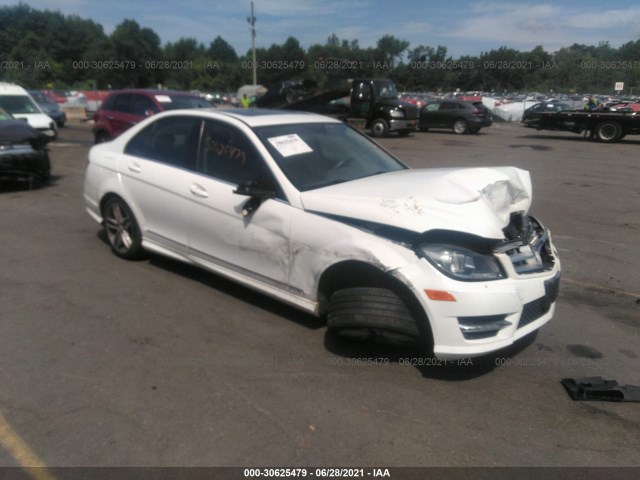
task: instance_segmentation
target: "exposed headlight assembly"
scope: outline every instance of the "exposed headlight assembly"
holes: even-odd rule
[[[390,114],[392,118],[405,118],[405,114],[403,111],[399,110],[391,110]]]
[[[444,244],[423,244],[417,247],[416,252],[421,256],[425,258],[433,265],[446,275],[457,280],[466,281],[488,281],[501,279],[507,277],[496,257],[492,255],[484,255],[459,246]]]

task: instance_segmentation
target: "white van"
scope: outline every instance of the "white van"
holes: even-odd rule
[[[17,119],[26,119],[31,126],[52,138],[56,138],[57,134],[57,130],[55,122],[52,118],[45,114],[25,89],[15,84],[0,82],[0,107]]]

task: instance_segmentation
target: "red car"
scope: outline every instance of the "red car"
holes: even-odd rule
[[[630,102],[624,102],[613,105],[612,104],[609,108],[610,111],[627,111],[640,112],[640,103]]]
[[[203,108],[210,108],[214,106],[198,95],[177,91],[145,89],[131,89],[112,92],[106,97],[94,114],[94,125],[93,130],[95,143],[102,143],[117,137],[126,130],[147,117],[159,112],[178,109]]]

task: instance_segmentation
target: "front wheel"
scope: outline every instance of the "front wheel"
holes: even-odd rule
[[[386,120],[382,118],[377,118],[372,122],[371,127],[371,135],[376,138],[381,138],[386,136],[389,130],[389,126]]]
[[[104,229],[109,243],[114,254],[122,258],[131,260],[141,258],[143,250],[141,243],[142,243],[142,236],[136,219],[133,213],[126,203],[120,197],[111,197],[105,204],[103,209]]]
[[[601,142],[608,143],[612,143],[617,141],[621,138],[622,134],[622,130],[621,126],[617,123],[612,121],[605,121],[600,123],[596,126],[594,134],[596,139]]]
[[[468,123],[463,119],[458,119],[454,122],[453,127],[453,131],[457,134],[463,134],[467,132],[468,127]]]
[[[420,337],[420,332],[417,324],[413,316],[401,298],[389,289],[369,287],[358,287],[339,290],[332,294],[329,301],[327,320],[327,328],[343,336],[362,339],[375,338],[379,336],[402,341],[414,341]]]

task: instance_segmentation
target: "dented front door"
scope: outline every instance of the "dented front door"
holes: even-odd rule
[[[199,159],[198,172],[188,176],[189,199],[187,209],[189,228],[189,253],[198,261],[216,266],[279,287],[285,287],[289,272],[291,207],[279,194],[275,198],[264,200],[255,211],[245,216],[243,209],[249,197],[234,193],[238,183],[249,180],[259,180],[266,183],[273,182],[262,159],[242,132],[222,122],[207,121],[203,130]]]

